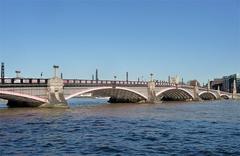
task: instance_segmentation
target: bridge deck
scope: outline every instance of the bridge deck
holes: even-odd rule
[[[97,87],[106,86],[133,87],[148,87],[148,82],[146,81],[131,81],[111,80],[94,80],[74,79],[64,79],[64,87]],[[30,87],[47,87],[48,85],[48,79],[38,78],[3,78],[5,79],[0,79],[0,88],[10,88],[17,87],[15,88]],[[194,87],[195,86],[183,85],[177,85],[173,83],[169,83],[165,81],[155,81],[156,87],[176,87],[189,89],[193,89]],[[207,88],[199,87],[199,90],[204,91],[209,91]],[[231,94],[226,92],[225,92],[221,91],[221,94]],[[211,91],[215,91],[217,90],[213,90]]]

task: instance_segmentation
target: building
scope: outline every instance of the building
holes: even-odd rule
[[[197,86],[195,85],[198,84],[196,85],[200,87],[200,85],[199,81],[195,80],[191,80],[187,82],[187,85],[193,86]]]
[[[223,78],[217,78],[212,81],[210,81],[210,83],[211,89],[218,90],[218,88],[223,91],[224,90],[223,85],[224,85],[224,81]]]
[[[211,88],[217,90],[218,88],[219,86],[220,88],[220,90],[223,91],[232,93],[233,91],[234,84],[234,80],[236,80],[236,85],[237,93],[240,93],[240,74],[232,74],[234,75],[226,76],[225,76],[219,79],[215,79],[212,81],[211,82]]]

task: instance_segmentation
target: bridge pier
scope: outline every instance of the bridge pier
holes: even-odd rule
[[[237,99],[237,93],[236,80],[234,78],[233,86],[232,99]]]
[[[148,96],[147,103],[155,103],[157,98],[156,99],[155,87],[156,83],[153,81],[149,81],[148,84]]]
[[[55,77],[52,78],[48,80],[47,97],[48,98],[47,103],[44,104],[39,107],[59,107],[68,108],[68,105],[66,99],[65,101],[63,90],[64,84],[63,80],[55,76]]]
[[[217,95],[217,99],[220,100],[221,99],[221,95],[220,86],[218,85]]]
[[[198,85],[196,80],[193,90],[193,92],[194,98],[193,96],[193,101],[200,101],[201,99],[199,95],[199,90]]]

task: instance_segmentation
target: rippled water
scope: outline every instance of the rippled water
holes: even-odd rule
[[[85,155],[99,155],[103,156],[108,155],[165,155],[240,155],[240,101],[221,101],[190,103],[143,104],[103,104],[107,101],[101,100],[84,99],[80,100],[75,99],[70,102],[71,109],[50,109],[28,108],[7,108],[1,104],[0,113],[0,155]]]

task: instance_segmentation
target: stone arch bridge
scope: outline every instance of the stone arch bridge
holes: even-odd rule
[[[166,100],[167,101],[187,101],[210,100],[226,99],[235,98],[239,97],[239,95],[234,95],[231,93],[223,92],[219,90],[213,90],[196,86],[182,85],[173,84],[163,81],[157,82],[149,81],[151,82],[139,81],[132,81],[100,80],[96,81],[92,80],[77,80],[73,79],[63,80],[57,77],[50,79],[18,79],[14,78],[6,79],[1,79],[0,84],[0,98],[3,99],[8,100],[8,105],[13,107],[28,106],[55,107],[53,106],[66,107],[67,105],[67,100],[81,95],[90,94],[96,97],[110,97],[110,102],[115,103],[119,103],[146,102],[153,103]]]

